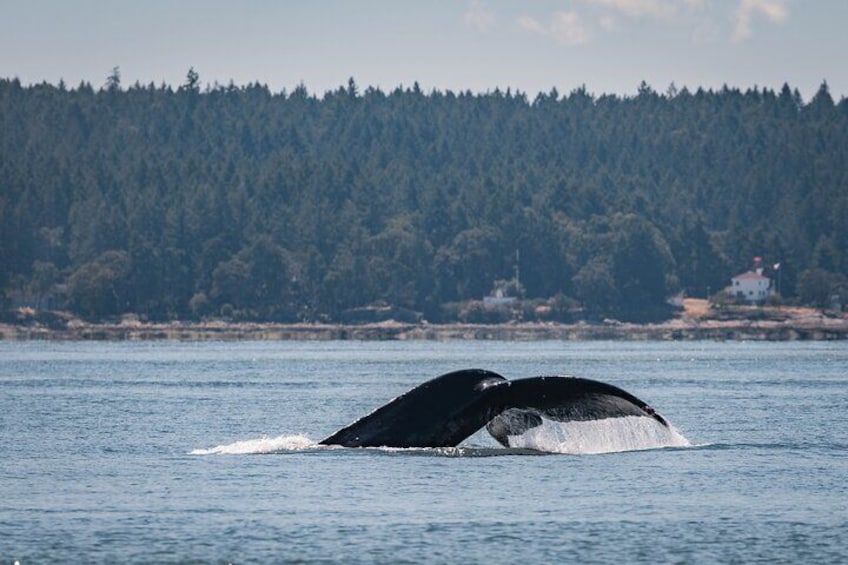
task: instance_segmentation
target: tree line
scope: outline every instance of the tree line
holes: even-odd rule
[[[132,312],[152,320],[215,318],[282,321],[340,320],[350,310],[375,305],[421,313],[432,322],[483,316],[472,304],[499,288],[522,298],[526,316],[655,319],[668,315],[666,298],[678,292],[702,297],[719,291],[757,255],[780,267],[781,293],[786,300],[822,305],[848,287],[848,100],[834,101],[825,82],[807,103],[795,89],[655,90],[643,82],[635,96],[594,95],[581,88],[564,95],[554,90],[531,98],[521,91],[423,92],[417,84],[388,91],[348,83],[319,97],[302,86],[275,94],[262,84],[202,87],[193,68],[182,86],[122,85],[116,68],[102,87],[41,84],[25,86],[16,79],[0,79],[0,297],[8,306],[16,295],[51,297],[51,306],[96,319]]]

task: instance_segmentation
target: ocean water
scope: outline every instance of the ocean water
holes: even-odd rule
[[[709,562],[848,563],[848,343],[384,342],[90,343],[0,342],[0,563],[249,562],[437,563],[530,562]],[[317,446],[317,441],[412,387],[442,373],[470,366],[491,369],[509,378],[568,373],[612,383],[650,403],[675,426],[666,436],[639,419],[549,427],[505,450],[481,430],[455,449],[352,449]]]

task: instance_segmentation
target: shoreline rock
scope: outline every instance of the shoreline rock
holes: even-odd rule
[[[64,328],[50,327],[39,324],[0,324],[0,340],[9,341],[32,340],[79,341],[95,340],[126,341],[172,340],[181,341],[298,340],[428,340],[432,341],[465,340],[541,341],[545,340],[574,341],[609,340],[642,341],[698,340],[733,341],[848,340],[848,318],[816,316],[783,320],[697,320],[682,318],[656,324],[636,324],[613,322],[600,324],[512,323],[494,325],[478,324],[440,324],[387,322],[357,325],[199,322],[146,323],[135,321],[119,323],[89,323],[73,320]]]

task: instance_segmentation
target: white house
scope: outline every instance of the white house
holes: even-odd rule
[[[513,296],[507,296],[505,292],[502,288],[497,288],[492,295],[486,296],[483,299],[484,308],[491,309],[508,306],[516,302],[517,298]]]
[[[761,268],[756,271],[748,271],[731,278],[731,285],[728,289],[728,294],[733,297],[753,303],[764,302],[771,293],[771,279],[761,274]]]

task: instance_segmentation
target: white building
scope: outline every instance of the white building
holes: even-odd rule
[[[501,288],[497,288],[492,295],[486,296],[483,299],[484,308],[491,309],[508,306],[516,302],[517,298],[513,296],[506,296],[505,291]]]
[[[748,271],[736,276],[731,279],[731,285],[728,289],[728,294],[733,297],[753,303],[757,303],[764,302],[771,293],[771,279],[761,274],[761,268],[757,271]]]

